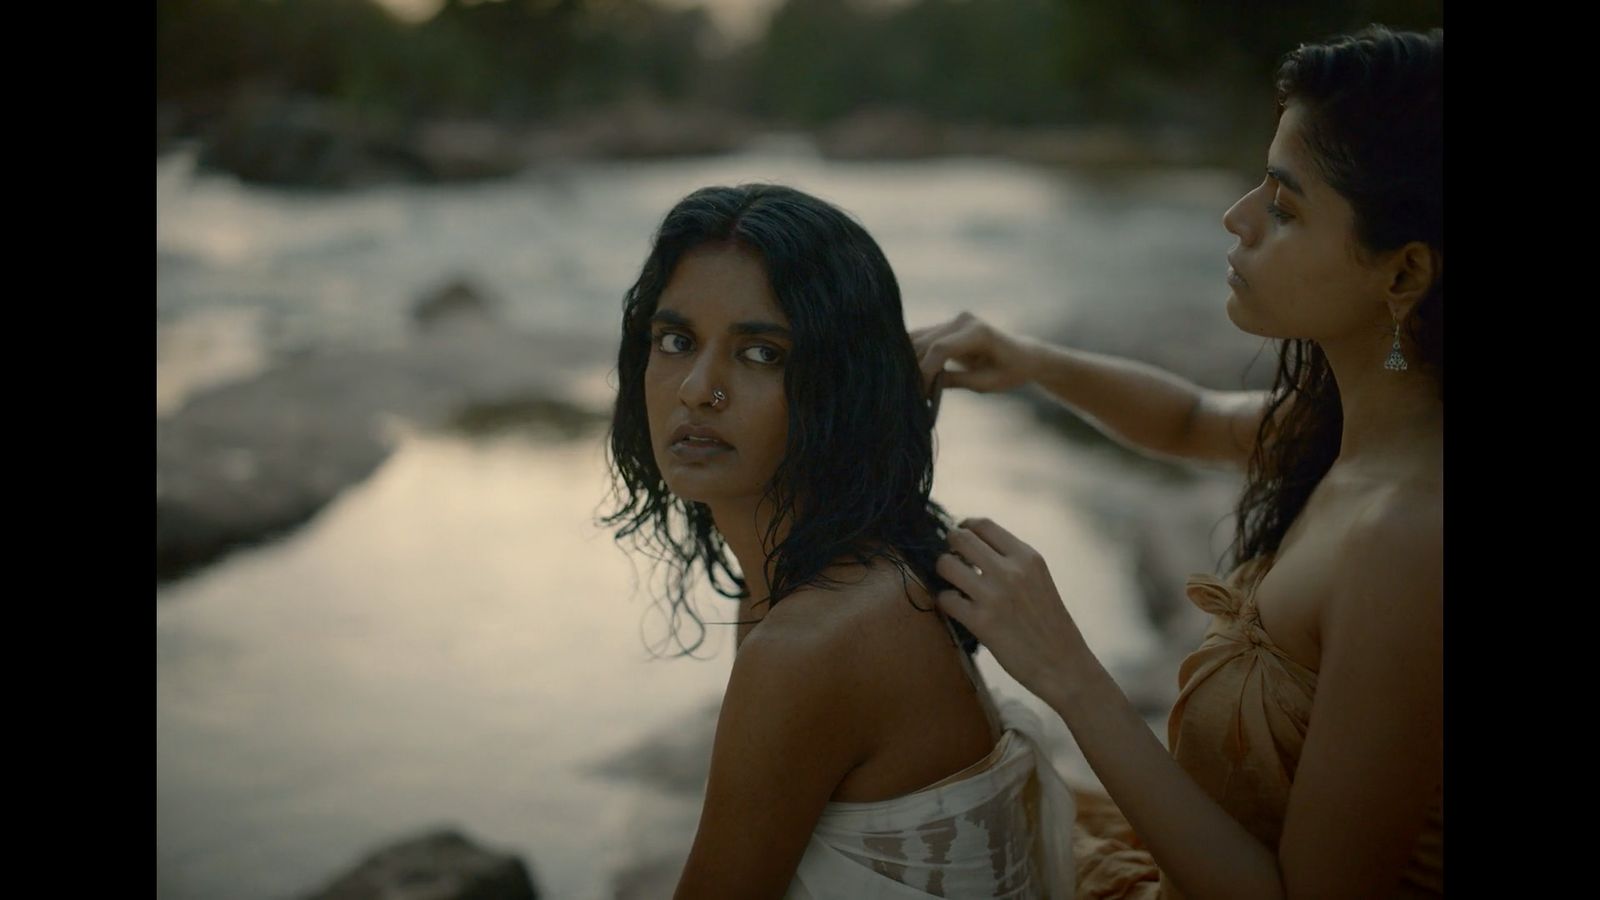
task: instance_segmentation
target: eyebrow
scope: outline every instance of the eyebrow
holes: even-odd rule
[[[1302,197],[1306,196],[1303,188],[1295,177],[1283,169],[1273,166],[1267,166],[1266,171],[1267,175]]]
[[[791,331],[786,327],[777,323],[762,321],[744,321],[733,323],[730,327],[730,332],[739,335],[776,335],[787,339],[791,337]],[[658,309],[651,318],[650,322],[685,327],[692,327],[690,320],[684,316],[672,310]]]

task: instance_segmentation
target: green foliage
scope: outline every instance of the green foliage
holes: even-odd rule
[[[807,123],[819,123],[859,109],[877,106],[908,107],[942,117],[1012,122],[1055,118],[1072,106],[1056,75],[1061,10],[1050,0],[927,0],[886,10],[846,0],[790,0],[777,10],[756,59],[754,109]]]
[[[765,36],[741,53],[725,57],[709,52],[712,25],[703,10],[662,9],[649,0],[448,0],[437,16],[418,26],[399,22],[371,0],[157,0],[157,101],[217,104],[250,87],[323,97],[359,111],[402,117],[460,115],[527,121],[634,99],[712,103],[769,118],[816,126],[867,107],[913,109],[941,119],[1019,125],[1107,118],[1227,127],[1248,109],[1271,114],[1271,73],[1280,57],[1297,44],[1379,20],[1398,27],[1426,27],[1443,22],[1440,0],[1209,0],[915,0],[892,4],[862,0],[787,0],[777,8]]]
[[[1070,0],[1064,4],[1067,15],[1063,49],[1064,74],[1104,106],[1149,100],[1128,86],[1142,83],[1164,86],[1179,80],[1233,90],[1250,85],[1270,98],[1271,77],[1281,57],[1298,45],[1379,22],[1398,28],[1424,28],[1443,24],[1443,2],[1422,0],[1212,0],[1206,3],[1176,3],[1169,0]]]
[[[402,24],[370,0],[157,0],[157,99],[184,102],[258,85],[331,99],[360,110],[405,115],[484,115],[520,120],[638,95],[672,98],[683,96],[697,67],[710,23],[703,11],[662,10],[643,0],[509,0],[471,4],[449,0],[436,17],[419,26]]]

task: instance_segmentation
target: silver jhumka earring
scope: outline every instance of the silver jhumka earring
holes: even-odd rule
[[[1408,370],[1408,364],[1401,347],[1399,334],[1400,326],[1398,319],[1396,320],[1392,347],[1384,363],[1384,368],[1390,371],[1399,372]]]

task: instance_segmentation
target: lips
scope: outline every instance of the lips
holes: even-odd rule
[[[1226,276],[1228,283],[1236,286],[1249,284],[1239,271],[1231,256],[1228,257],[1229,268]]]
[[[685,424],[675,428],[670,437],[668,449],[674,456],[686,461],[702,460],[721,455],[734,449],[715,429],[703,425]]]
[[[683,443],[693,446],[714,446],[731,447],[715,429],[703,425],[686,424],[676,427],[670,437],[670,444],[675,445]]]

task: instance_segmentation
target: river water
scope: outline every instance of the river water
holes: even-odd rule
[[[728,630],[714,627],[698,659],[653,659],[644,646],[659,634],[642,572],[593,523],[607,487],[599,439],[476,438],[414,430],[380,469],[287,538],[227,558],[157,592],[157,894],[163,898],[277,898],[309,891],[377,845],[445,824],[528,859],[547,897],[608,898],[613,874],[637,854],[655,797],[650,787],[595,772],[597,764],[703,716],[718,699],[732,656]],[[777,180],[826,197],[854,213],[883,246],[901,282],[909,324],[929,324],[970,307],[1003,327],[1047,334],[1075,315],[1116,317],[1128,310],[1213,308],[1221,323],[1227,236],[1219,215],[1246,186],[1231,172],[1084,173],[981,159],[844,163],[821,160],[804,141],[777,135],[736,156],[651,162],[564,164],[474,186],[395,186],[341,194],[301,194],[257,188],[195,170],[190,153],[157,159],[157,416],[172,415],[200,391],[257,374],[306,350],[403,346],[417,295],[461,274],[490,292],[507,327],[588,337],[605,347],[658,219],[678,197],[703,184]],[[1111,482],[1139,491],[1141,474],[1101,448],[1064,442],[1010,399],[947,394],[941,415],[935,496],[957,515],[987,514],[1039,548],[1091,644],[1116,672],[1154,653],[1156,639],[1139,604],[1129,554],[1091,511]],[[580,401],[603,407],[610,359],[599,354]],[[1000,691],[1017,689],[984,654],[979,665]],[[727,605],[708,595],[702,607],[715,619]]]

